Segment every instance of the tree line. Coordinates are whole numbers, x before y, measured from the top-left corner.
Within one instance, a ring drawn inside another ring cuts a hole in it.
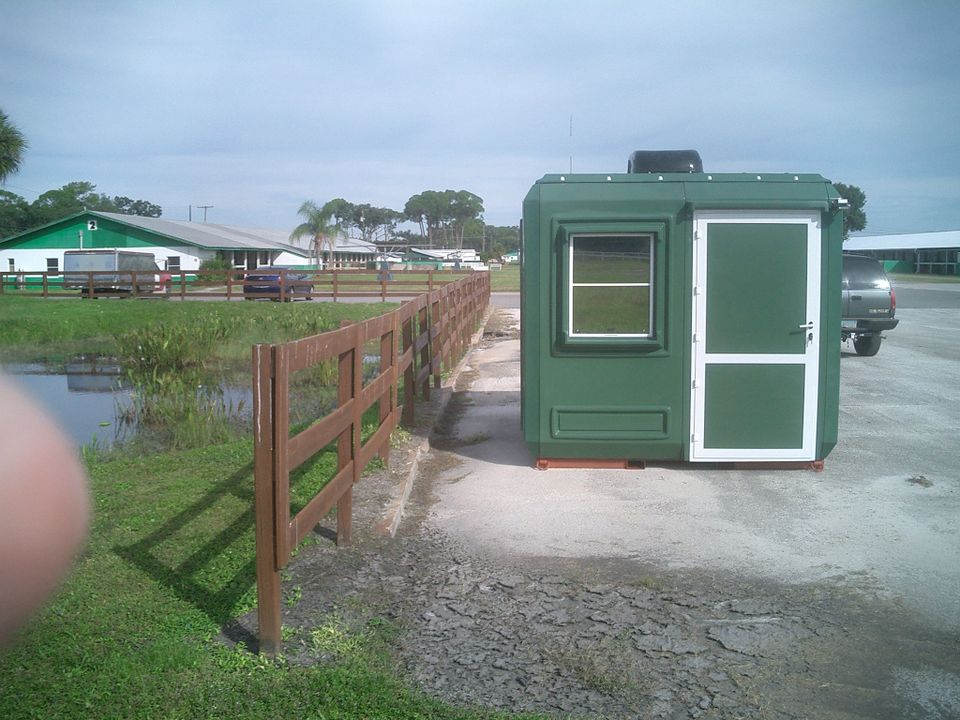
[[[0,237],[6,237],[87,210],[153,217],[160,217],[163,211],[160,206],[145,200],[135,200],[125,196],[113,196],[97,193],[95,184],[85,181],[74,181],[54,190],[48,190],[30,204],[21,196],[6,190],[0,190]]]
[[[486,257],[499,255],[519,247],[518,228],[486,225],[482,217],[483,199],[467,190],[427,190],[409,198],[402,211],[365,204],[356,204],[339,197],[322,204],[308,200],[299,207],[298,214],[302,222],[291,231],[290,240],[296,241],[307,238],[317,260],[333,250],[338,236],[356,237],[377,244],[404,244],[446,248],[473,247]],[[420,231],[397,229],[402,222],[413,223]]]

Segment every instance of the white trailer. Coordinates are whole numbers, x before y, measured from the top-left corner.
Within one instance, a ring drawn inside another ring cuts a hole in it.
[[[90,249],[64,251],[64,288],[81,290],[81,294],[98,293],[125,293],[134,292],[134,280],[136,293],[150,293],[157,289],[160,284],[160,271],[153,254],[117,249]]]

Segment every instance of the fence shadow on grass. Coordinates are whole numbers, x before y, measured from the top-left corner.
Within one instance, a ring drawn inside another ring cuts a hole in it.
[[[212,488],[203,497],[169,519],[153,532],[134,544],[114,547],[113,552],[146,573],[161,585],[174,592],[180,599],[197,607],[220,628],[233,619],[238,603],[255,585],[255,561],[253,553],[254,513],[252,498],[252,461]],[[192,524],[203,521],[202,515],[230,495],[240,500],[246,509],[238,513],[232,521],[184,558],[172,562],[163,558],[159,551]],[[227,555],[246,561],[229,564],[227,569],[212,567],[216,562],[223,564]],[[215,580],[213,589],[200,578],[207,570]],[[244,535],[249,539],[244,551],[228,552],[232,545],[244,546]]]

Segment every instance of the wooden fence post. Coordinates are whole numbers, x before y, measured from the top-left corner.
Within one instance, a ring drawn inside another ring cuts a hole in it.
[[[354,379],[354,357],[357,353],[356,340],[351,349],[339,355],[338,362],[338,407],[342,407],[353,399]],[[341,497],[337,504],[337,545],[349,545],[351,541],[352,529],[352,488]],[[352,422],[337,438],[338,472],[344,469],[351,461],[356,463],[356,455],[353,443],[353,426]],[[340,327],[345,327],[346,323],[342,323]]]
[[[290,513],[289,490],[289,361],[288,346],[282,344],[274,346],[273,359],[272,405],[273,427],[273,458],[275,537],[275,549],[276,567],[281,570],[288,563],[291,549],[288,544],[288,532]]]
[[[381,374],[390,370],[395,367],[396,327],[396,322],[394,322],[392,329],[380,337],[379,350],[380,357],[379,368]],[[396,378],[395,370],[392,374],[391,385],[392,390],[388,397],[382,397],[378,404],[378,425],[383,423],[395,409]],[[381,452],[380,456],[384,463],[389,464],[390,446],[387,442],[385,450]]]
[[[422,308],[419,309],[417,317],[417,331],[414,336],[417,337],[426,335],[426,339],[420,351],[420,357],[419,368],[429,368],[431,363],[430,344],[429,340],[430,326],[429,322],[430,312],[429,294],[427,300]],[[422,384],[422,395],[424,401],[429,401],[430,397],[430,379],[428,374]]]
[[[415,422],[416,380],[416,354],[413,349],[414,327],[417,317],[417,313],[411,313],[402,326],[402,354],[411,352],[410,362],[404,372],[404,395],[402,421],[405,425],[412,427]]]
[[[278,529],[275,525],[275,517],[273,421],[273,353],[270,345],[258,344],[253,347],[254,393],[254,445],[256,569],[258,600],[259,651],[272,655],[279,651],[281,640],[281,607],[280,573],[276,558],[276,541]]]
[[[431,362],[431,368],[434,380],[434,388],[439,389],[441,385],[442,363],[443,345],[445,332],[444,325],[441,320],[441,309],[442,297],[437,297],[436,302],[431,302],[431,338],[433,341],[434,335],[434,331],[437,331],[436,338],[436,346],[432,341],[430,350]]]

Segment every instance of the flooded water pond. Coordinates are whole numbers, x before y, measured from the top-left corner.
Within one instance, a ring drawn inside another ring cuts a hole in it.
[[[47,365],[42,363],[8,364],[2,368],[7,375],[50,413],[69,437],[79,446],[94,444],[99,448],[108,449],[133,438],[141,429],[134,414],[134,389],[122,367],[114,360],[80,358],[61,365]],[[250,389],[221,384],[216,393],[217,400],[240,421],[249,419],[252,395]]]
[[[125,368],[113,358],[82,356],[64,364],[50,365],[42,363],[6,364],[1,369],[52,415],[77,446],[92,446],[104,451],[135,440],[143,450],[164,450],[174,447],[197,447],[224,440],[229,433],[249,433],[252,414],[251,378],[247,373],[234,373],[229,379],[206,374],[201,377],[189,372],[149,377],[135,386]],[[336,408],[336,378],[305,372],[291,376],[290,424],[312,421]],[[365,382],[376,375],[379,362],[378,354],[363,357],[363,373]]]

